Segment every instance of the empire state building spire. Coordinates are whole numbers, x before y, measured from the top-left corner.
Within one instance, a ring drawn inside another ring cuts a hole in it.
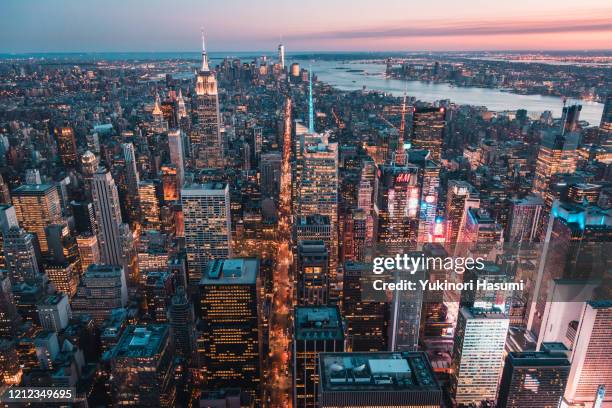
[[[210,71],[208,64],[206,51],[205,42],[204,30],[202,29],[201,33],[202,41],[202,63],[201,70],[202,72],[206,72]]]

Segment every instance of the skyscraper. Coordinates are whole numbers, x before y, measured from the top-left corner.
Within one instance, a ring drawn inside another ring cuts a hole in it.
[[[298,242],[296,262],[297,266],[296,270],[298,283],[297,292],[297,300],[299,305],[326,305],[328,301],[329,291],[329,252],[323,240],[306,240]]]
[[[76,167],[77,161],[77,150],[75,137],[73,129],[70,127],[61,127],[59,128],[55,128],[54,131],[56,138],[61,161],[64,166],[73,168]]]
[[[612,326],[612,300],[590,301],[585,303],[580,317],[576,335],[576,340],[570,356],[571,368],[565,392],[564,399],[567,404],[585,404],[589,406],[594,403],[600,385],[605,386],[607,390],[612,389],[612,355],[610,351],[612,344],[612,339],[610,335],[610,330]],[[612,394],[607,394],[604,399],[603,406],[612,405]]]
[[[101,167],[94,175],[93,182],[93,200],[99,232],[98,237],[102,262],[111,265],[123,265],[122,248],[120,236],[120,226],[122,219],[120,208],[119,198],[116,185],[110,172]]]
[[[416,249],[419,223],[419,212],[421,192],[419,182],[419,172],[417,167],[412,165],[403,167],[392,165],[382,165],[379,170],[377,181],[377,201],[374,208],[378,224],[377,241],[388,248],[392,247],[397,249],[410,250]]]
[[[375,352],[371,353],[322,353],[319,357],[319,408],[344,407],[384,407],[407,408],[436,408],[441,406],[442,400],[442,390],[436,379],[426,354],[422,352]]]
[[[98,244],[98,240],[96,235],[90,234],[85,235],[80,235],[76,237],[78,250],[81,261],[81,267],[83,271],[86,271],[90,265],[100,263],[101,258],[100,251]]]
[[[143,229],[159,230],[161,226],[160,213],[159,196],[161,195],[159,181],[157,180],[143,180],[138,183],[138,193],[141,212],[141,220]]]
[[[0,337],[9,337],[17,331],[22,319],[18,312],[12,290],[12,286],[10,277],[6,272],[0,271]]]
[[[99,324],[109,317],[113,309],[125,307],[127,304],[127,299],[128,295],[125,274],[121,266],[109,265],[98,265],[94,264],[89,266],[82,277],[76,294],[72,301],[72,307],[74,315],[89,315]]]
[[[330,241],[328,246],[330,261],[330,284],[334,289],[337,284],[336,271],[338,263],[338,188],[339,184],[338,173],[338,143],[329,143],[326,135],[315,135],[311,136],[311,142],[307,142],[303,148],[302,155],[302,161],[303,167],[296,181],[298,185],[298,216],[306,216],[319,214],[329,217],[330,223]]]
[[[282,70],[286,69],[285,68],[285,48],[283,44],[281,42],[278,46],[278,62]]]
[[[181,189],[184,181],[184,172],[185,166],[184,159],[183,136],[182,131],[177,129],[178,130],[172,130],[168,132],[168,142],[170,157],[170,162],[175,166],[177,174],[178,188]]]
[[[175,406],[176,390],[174,380],[173,350],[170,329],[167,324],[154,324],[143,326],[131,325],[127,327],[116,346],[112,349],[110,362],[112,378],[111,385],[114,406],[130,405],[171,408]]]
[[[206,386],[213,389],[225,387],[229,384],[248,393],[254,398],[259,398],[260,386],[260,344],[259,335],[258,292],[257,285],[259,270],[259,262],[255,259],[238,258],[210,262],[200,282],[200,307],[199,314],[202,325],[198,342],[198,352],[201,365],[205,368]]]
[[[38,241],[41,250],[45,255],[48,251],[48,247],[45,229],[48,225],[61,223],[62,212],[60,198],[58,190],[56,186],[49,184],[26,184],[20,186],[13,191],[13,203],[20,226],[30,233],[34,234]]]
[[[231,227],[230,208],[229,187],[226,183],[216,182],[201,184],[191,184],[184,187],[181,194],[185,234],[185,243],[189,272],[188,278],[191,285],[197,285],[208,262],[213,259],[223,259],[231,257]]]
[[[444,137],[445,128],[446,124],[445,119],[445,108],[441,107],[433,107],[431,108],[418,108],[414,111],[413,116],[412,138],[411,140],[412,148],[429,150],[431,155],[431,159],[439,162],[441,158],[441,150]]]
[[[421,315],[423,302],[423,288],[418,282],[426,278],[424,267],[403,271],[394,271],[393,279],[397,282],[401,280],[411,281],[415,286],[415,290],[397,290],[392,293],[392,301],[390,307],[389,328],[389,351],[418,351]],[[410,252],[408,256],[418,258],[423,256],[423,252]]]
[[[371,264],[352,262],[346,262],[344,266],[343,303],[343,316],[346,320],[347,346],[351,351],[358,352],[383,351],[388,350],[388,302],[369,298],[367,293],[364,293],[365,285],[369,283],[369,278],[373,277]]]
[[[446,242],[450,247],[457,243],[467,218],[467,210],[470,208],[480,208],[480,201],[477,192],[473,186],[467,182],[460,180],[449,180],[448,185],[447,192],[446,213],[447,225]]]
[[[204,40],[204,35],[202,32],[202,65],[196,77],[196,94],[193,100],[194,105],[192,110],[194,123],[190,135],[191,156],[196,169],[207,168],[221,168],[224,164],[224,155],[220,129],[221,121],[219,107],[217,83],[214,72],[210,70],[208,63]]]
[[[547,132],[542,139],[537,159],[535,174],[533,185],[535,193],[546,199],[549,191],[549,185],[551,176],[558,173],[571,173],[575,172],[578,158],[578,154],[577,150],[580,139],[580,134],[571,132],[563,135],[555,132]],[[550,206],[552,200],[548,198],[548,205]]]
[[[513,200],[511,204],[510,213],[505,235],[505,241],[513,244],[521,242],[530,243],[536,239],[538,232],[538,226],[541,225],[541,219],[544,207],[544,203],[543,199],[536,195],[530,195],[522,199]]]
[[[127,213],[131,223],[139,221],[139,216],[141,211],[139,201],[139,193],[138,189],[140,180],[139,174],[136,165],[136,159],[134,145],[131,143],[123,143],[121,144],[125,166],[125,181],[126,189],[125,193]]]
[[[295,308],[294,328],[295,338],[293,345],[293,371],[294,407],[305,408],[317,408],[319,375],[319,353],[340,352],[344,351],[344,333],[341,316],[337,307],[314,306],[299,306]]]
[[[556,351],[555,343],[550,344],[545,350],[537,352],[510,352],[506,358],[500,384],[497,404],[497,408],[521,408],[525,407],[536,408],[542,408],[557,407],[564,393],[570,369],[570,363],[563,351]]]
[[[13,285],[20,283],[34,284],[39,282],[41,277],[37,261],[33,234],[27,233],[24,229],[17,227],[11,227],[8,232],[4,237],[4,243],[3,247],[6,266],[10,278]]]
[[[498,380],[501,373],[503,362],[503,355],[509,323],[509,319],[502,313],[480,309],[462,307],[459,316],[455,333],[452,360],[451,390],[457,404],[479,404],[483,401],[492,401],[496,399]]]
[[[179,286],[172,297],[168,313],[174,341],[176,353],[188,360],[192,359],[196,344],[195,331],[195,321],[193,305],[189,301],[184,286]]]

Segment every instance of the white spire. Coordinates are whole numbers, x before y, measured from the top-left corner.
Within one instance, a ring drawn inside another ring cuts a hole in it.
[[[205,37],[203,27],[201,31],[202,43],[202,62],[201,71],[206,72],[210,71],[208,64],[206,51],[205,42]]]

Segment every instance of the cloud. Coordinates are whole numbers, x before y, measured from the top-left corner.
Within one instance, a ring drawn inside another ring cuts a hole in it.
[[[402,38],[413,37],[440,37],[473,36],[518,35],[585,32],[591,32],[612,31],[612,18],[586,18],[584,19],[574,19],[551,21],[552,20],[514,21],[444,21],[434,20],[430,21],[408,22],[401,26],[378,28],[316,32],[297,34],[286,37],[293,40],[326,39]]]

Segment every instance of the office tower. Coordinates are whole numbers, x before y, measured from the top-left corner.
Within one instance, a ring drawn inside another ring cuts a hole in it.
[[[54,261],[47,261],[44,265],[44,269],[49,281],[57,291],[67,295],[70,299],[76,293],[79,279],[80,269],[80,262]]]
[[[606,243],[612,239],[612,217],[609,210],[605,210],[593,205],[583,205],[570,202],[555,201],[553,203],[546,230],[534,287],[530,294],[528,327],[536,336],[540,335],[546,305],[551,296],[550,289],[555,279],[583,280],[592,280],[605,279],[609,256]]]
[[[390,309],[389,325],[388,329],[389,347],[390,351],[418,351],[421,315],[423,302],[423,289],[419,281],[426,279],[426,271],[423,265],[415,269],[400,271],[392,271],[393,275],[392,279],[396,282],[404,281],[411,281],[414,285],[414,290],[399,290],[393,291]],[[409,257],[419,258],[425,255],[421,252],[408,252]]]
[[[454,344],[452,358],[451,391],[457,404],[479,404],[483,401],[491,401],[496,399],[498,380],[502,371],[504,346],[509,325],[509,320],[505,314],[487,310],[461,307],[454,338]]]
[[[343,315],[346,320],[347,348],[355,352],[384,351],[388,350],[388,304],[382,299],[376,299],[367,293],[365,285],[370,283],[373,278],[371,263],[345,262],[344,266],[343,303],[342,301]]]
[[[196,76],[196,94],[192,100],[193,104],[192,115],[193,113],[193,124],[190,136],[191,157],[197,169],[206,168],[222,168],[224,165],[224,153],[220,130],[220,116],[217,83],[215,75],[210,69],[208,64],[204,41],[204,35],[202,32],[202,64],[200,69]]]
[[[161,173],[161,179],[162,197],[164,202],[167,203],[179,200],[180,184],[177,169],[173,166],[162,166],[160,171]]]
[[[373,210],[373,185],[376,180],[368,180],[368,174],[363,167],[358,190],[358,198],[357,207],[362,210],[363,210],[366,217],[366,244],[368,247],[372,244],[374,237],[374,218],[372,214]]]
[[[548,343],[542,351],[536,352],[531,351],[525,352],[510,352],[506,357],[498,395],[497,408],[521,408],[525,407],[542,408],[557,407],[564,393],[570,369],[570,364],[563,350],[557,350],[555,343]]]
[[[593,204],[597,204],[599,200],[602,189],[602,185],[598,184],[584,183],[577,183],[569,186],[567,193],[567,199],[579,204],[586,202]]]
[[[70,206],[74,219],[75,228],[78,234],[88,234],[95,233],[96,229],[96,221],[94,207],[91,202],[87,202],[71,201]]]
[[[37,169],[27,169],[26,172],[25,180],[26,184],[42,184],[41,178],[40,175],[40,171]]]
[[[505,241],[512,244],[523,243],[531,243],[537,238],[538,230],[538,226],[541,225],[541,219],[543,212],[545,203],[541,197],[534,194],[532,194],[524,198],[512,200],[511,205],[508,223],[506,228],[505,237]]]
[[[127,216],[132,223],[139,221],[139,219],[141,212],[139,200],[138,188],[140,180],[139,174],[136,165],[136,158],[134,146],[132,143],[122,143],[121,146],[123,154],[125,173],[125,203]]]
[[[261,194],[270,197],[274,197],[278,196],[280,189],[280,180],[282,156],[280,152],[269,152],[261,155],[260,163],[261,181]]]
[[[595,401],[599,386],[603,385],[607,390],[612,389],[612,356],[610,352],[612,341],[609,330],[612,326],[612,302],[608,300],[589,301],[584,304],[576,334],[576,341],[570,355],[571,368],[564,396],[564,402],[571,406],[571,404],[584,404],[590,407]],[[612,402],[612,395],[608,393],[604,398],[603,408]]]
[[[320,408],[345,407],[385,407],[408,408],[429,408],[440,407],[442,402],[442,390],[435,377],[427,356],[424,352],[374,352],[370,353],[322,353],[319,357],[320,363],[319,367],[320,379],[319,404]]]
[[[365,261],[366,255],[366,249],[368,246],[367,236],[369,215],[362,209],[353,209],[347,216],[345,222],[343,252],[343,261],[352,260],[361,262]]]
[[[41,327],[45,330],[59,332],[67,327],[72,314],[68,297],[64,294],[53,294],[45,297],[37,306],[37,310]]]
[[[480,200],[477,192],[471,184],[461,180],[449,180],[447,191],[446,214],[447,225],[446,242],[450,247],[458,242],[459,236],[465,224],[467,216],[467,210],[470,208],[480,208]]]
[[[475,259],[478,257],[491,260],[495,260],[498,253],[501,252],[501,246],[503,242],[502,232],[502,227],[493,219],[488,211],[480,208],[468,208],[466,220],[462,229],[455,254],[468,254]]]
[[[34,339],[35,352],[39,367],[45,370],[53,370],[53,363],[57,358],[61,350],[60,349],[58,336],[56,331],[44,330],[37,333]]]
[[[603,110],[599,128],[599,143],[608,153],[612,152],[612,93],[609,93],[606,97]]]
[[[99,250],[97,235],[92,234],[83,234],[76,237],[79,255],[81,262],[81,267],[83,271],[86,271],[90,265],[95,264],[99,264],[101,260],[100,248]]]
[[[323,240],[306,240],[304,241],[298,241],[297,249],[296,268],[298,285],[297,290],[297,300],[299,305],[323,305],[327,304],[329,293],[329,252]]]
[[[55,128],[54,131],[62,164],[66,167],[76,167],[77,161],[77,150],[75,137],[73,129],[70,127],[62,127],[60,128]]]
[[[283,44],[281,42],[278,46],[278,62],[282,70],[286,69],[285,68],[285,48]]]
[[[290,68],[291,76],[295,78],[298,78],[300,75],[300,67],[298,63],[292,63]]]
[[[95,320],[97,324],[101,323],[110,316],[112,309],[121,308],[127,306],[127,286],[124,271],[121,266],[92,264],[85,272],[81,278],[77,293],[72,300],[72,307],[74,315],[79,316],[88,314]]]
[[[184,182],[184,171],[185,167],[184,161],[184,157],[183,138],[184,136],[182,131],[177,129],[168,132],[168,143],[170,156],[170,160],[171,164],[175,166],[176,170],[177,178],[179,191]]]
[[[344,351],[344,330],[338,307],[318,306],[297,306],[295,310],[294,325],[293,360],[293,407],[307,408],[317,408],[319,375],[318,370],[320,353],[340,352]]]
[[[580,134],[571,132],[563,135],[557,133],[549,132],[543,135],[537,159],[533,187],[533,192],[539,195],[546,200],[549,190],[549,184],[552,176],[558,173],[571,173],[575,172],[578,158],[577,148],[580,141]]]
[[[4,236],[9,233],[10,228],[19,226],[14,206],[7,204],[0,204],[0,269],[5,269],[5,262],[3,246],[4,246]]]
[[[322,240],[328,248],[331,242],[331,232],[330,217],[320,215],[316,215],[302,216],[298,216],[294,224],[295,241],[297,242],[301,240]]]
[[[121,240],[120,237],[120,225],[122,222],[122,218],[120,210],[120,204],[116,185],[110,172],[101,167],[94,175],[93,182],[93,202],[95,210],[98,229],[98,241],[100,248],[102,262],[111,265],[123,265]]]
[[[413,113],[413,120],[411,144],[413,149],[421,150],[422,149],[430,151],[431,160],[439,162],[441,158],[441,151],[445,130],[445,116],[446,112],[444,107],[432,107],[430,108],[417,108]]]
[[[13,203],[20,226],[30,233],[35,234],[43,254],[48,253],[48,248],[45,229],[48,225],[61,223],[61,208],[60,197],[56,186],[49,184],[37,184],[35,185],[28,184],[20,186],[13,191]]]
[[[338,150],[337,143],[328,143],[327,135],[323,135],[317,138],[319,143],[306,144],[302,153],[303,168],[298,180],[298,208],[297,215],[306,216],[318,214],[329,217],[331,234],[328,248],[330,259],[330,285],[335,288],[337,284],[336,276],[338,261]]]
[[[156,132],[165,132],[168,128],[168,123],[164,114],[161,104],[159,94],[156,94],[155,99],[154,106],[152,110],[152,130]]]
[[[208,262],[213,259],[223,259],[231,257],[231,226],[230,209],[229,186],[225,183],[213,182],[211,183],[186,185],[181,194],[185,234],[185,244],[187,255],[187,262],[189,270],[189,285],[197,285]]]
[[[229,384],[248,393],[254,398],[259,398],[260,386],[260,353],[258,299],[258,291],[257,284],[259,272],[259,263],[257,259],[240,258],[236,259],[217,260],[210,262],[199,284],[200,292],[200,307],[199,314],[202,324],[198,341],[198,350],[200,362],[206,371],[207,389],[223,388]]]
[[[460,306],[488,310],[496,310],[508,314],[510,310],[512,295],[512,291],[510,290],[479,288],[477,284],[479,281],[494,284],[506,284],[512,282],[514,277],[501,267],[493,262],[487,262],[485,261],[482,268],[466,269],[463,275],[463,284],[470,283],[472,284],[461,291]]]
[[[561,127],[562,125],[562,134],[573,132],[579,130],[579,119],[582,105],[574,104],[569,106],[564,106],[562,110]]]
[[[35,284],[40,281],[41,277],[38,265],[35,248],[34,235],[26,232],[24,229],[17,227],[11,227],[8,232],[4,237],[3,247],[6,266],[12,285],[19,283]]]
[[[168,311],[169,320],[172,331],[176,353],[189,361],[193,356],[196,346],[194,309],[187,296],[184,286],[179,286],[172,297]]]
[[[54,224],[50,225],[45,228],[48,243],[49,251],[48,259],[58,263],[66,263],[75,264],[75,267],[80,270],[81,268],[76,239],[71,234],[68,225],[64,223],[65,224]]]
[[[377,238],[379,243],[389,248],[394,248],[406,250],[416,250],[419,220],[419,208],[421,192],[418,177],[418,168],[414,166],[399,167],[394,165],[383,165],[379,168],[377,183],[377,201],[374,208],[377,220]]]
[[[146,302],[146,306],[149,318],[158,323],[164,323],[168,321],[167,311],[174,288],[171,274],[166,271],[154,271],[146,273],[144,283],[144,293]]]
[[[151,324],[146,326],[132,325],[127,327],[116,346],[112,349],[110,358],[111,376],[111,392],[114,406],[131,405],[169,408],[175,406],[176,389],[173,374],[173,350],[170,329],[167,324]]]
[[[159,182],[154,180],[146,180],[138,182],[138,193],[141,210],[141,220],[143,229],[148,229],[159,230],[161,226],[160,217],[159,194],[160,196],[159,187]]]
[[[9,275],[4,271],[0,271],[0,337],[9,337],[15,333],[22,320],[17,310],[16,304],[12,290],[12,284]]]
[[[182,125],[183,120],[188,117],[187,109],[184,98],[182,94],[182,90],[183,89],[179,88],[178,93],[176,104],[177,104],[177,119],[180,125]]]
[[[421,188],[420,206],[419,211],[418,242],[421,244],[434,241],[435,230],[438,202],[438,192],[440,185],[440,167],[439,163],[430,159],[431,155],[428,150],[409,150],[407,156],[408,162],[419,167],[419,178],[418,182]]]

